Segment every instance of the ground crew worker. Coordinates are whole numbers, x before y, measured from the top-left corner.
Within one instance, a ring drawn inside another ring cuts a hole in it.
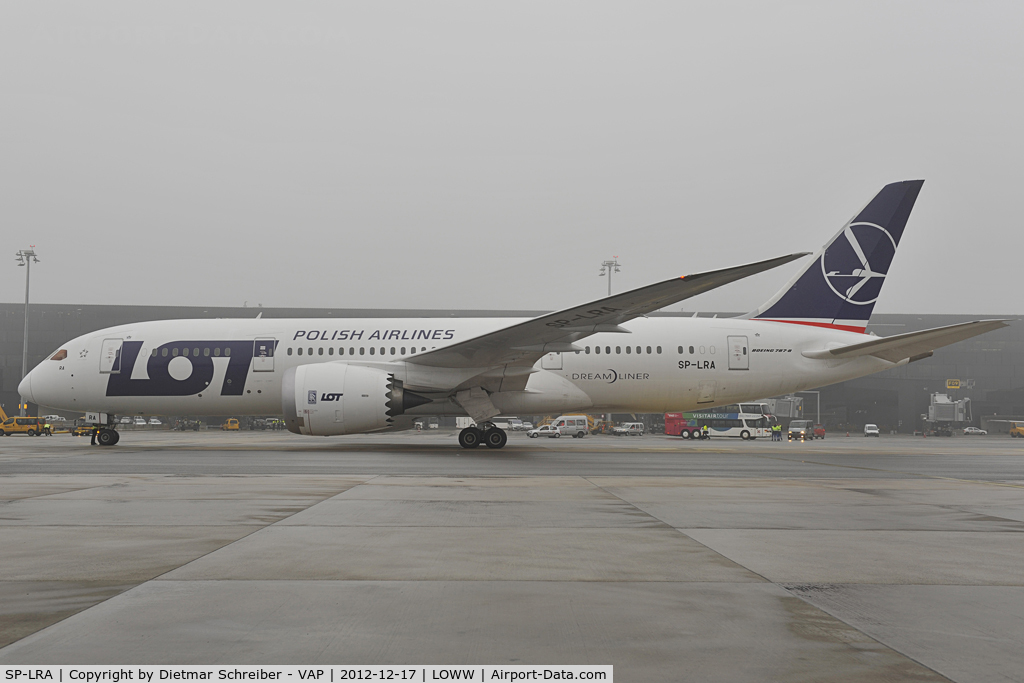
[[[709,429],[707,425],[706,424],[702,427],[701,434],[701,438],[704,439],[708,439],[709,437]]]

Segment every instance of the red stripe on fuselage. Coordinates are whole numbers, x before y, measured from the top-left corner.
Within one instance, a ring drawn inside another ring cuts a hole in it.
[[[864,333],[866,329],[866,325],[862,327],[847,325],[839,325],[831,323],[814,322],[792,319],[776,319],[754,318],[752,320],[760,320],[783,323],[796,324],[840,330],[860,333]]]

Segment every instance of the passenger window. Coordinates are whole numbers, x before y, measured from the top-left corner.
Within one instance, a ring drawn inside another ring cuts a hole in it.
[[[375,347],[370,347],[370,355],[375,355]]]
[[[199,350],[198,348],[194,348],[193,351],[193,356],[197,358],[199,357]]]
[[[621,354],[621,347],[617,346],[616,349],[616,354]]]
[[[292,347],[288,347],[287,351],[287,355],[291,356],[292,354],[293,356],[293,351]],[[219,353],[216,353],[220,350],[219,349],[215,349],[215,355],[219,355]]]
[[[705,352],[705,348],[704,346],[700,346],[699,349],[700,353],[704,354]]]
[[[328,355],[334,355],[334,349],[333,347],[329,347],[328,350]]]
[[[158,354],[158,349],[154,348],[151,353],[152,357],[156,357]]]
[[[391,347],[390,352],[391,355],[396,355],[396,351],[395,347]]]
[[[586,346],[585,349],[585,354],[588,354],[588,356],[591,352],[591,348],[588,346]]]
[[[406,355],[406,347],[401,347],[401,355]]]
[[[415,354],[417,351],[416,352],[416,347],[411,347],[411,353]]]
[[[661,346],[657,346],[656,349],[657,354],[662,354],[662,348]]]
[[[231,354],[231,348],[229,347],[225,347],[224,350],[224,356],[228,358]]]
[[[344,355],[345,351],[344,347],[339,347],[338,352],[339,355]]]
[[[179,351],[177,348],[173,348],[171,353],[172,357],[177,357],[179,353]]]
[[[715,346],[711,345],[709,350],[712,355],[715,354]]]
[[[680,346],[678,348],[678,354],[683,354],[683,348],[684,347]]]
[[[163,348],[161,352],[162,357],[166,357],[168,354],[168,350],[167,348]]]
[[[689,354],[694,354],[694,348],[693,346],[689,346]]]
[[[386,355],[386,351],[385,347],[380,347],[380,355]]]
[[[303,355],[303,351],[302,347],[298,347],[297,352],[299,356]]]
[[[216,347],[215,349],[214,347],[214,356],[218,358],[221,354],[220,348]],[[291,348],[289,348],[288,355],[291,355]]]
[[[359,354],[360,355],[364,355],[365,353],[365,347],[360,347]]]
[[[189,355],[189,350],[188,348],[184,348],[182,351],[182,355],[185,357],[188,357]]]
[[[600,354],[601,352],[601,347],[597,346],[595,348],[595,354]]]
[[[318,355],[320,355],[320,356],[324,355],[324,349],[323,347],[319,347],[318,350]]]
[[[209,357],[210,355],[210,349],[208,348],[204,348],[204,354],[203,352],[204,357]]]
[[[308,347],[308,355],[313,355],[313,349],[312,347]]]
[[[349,350],[349,355],[355,355],[355,351],[354,347],[350,347]]]
[[[611,352],[611,348],[610,346],[606,346],[605,348],[605,352],[606,354],[610,354]]]
[[[631,351],[632,347],[628,346],[626,348],[626,352],[627,354],[631,354]]]

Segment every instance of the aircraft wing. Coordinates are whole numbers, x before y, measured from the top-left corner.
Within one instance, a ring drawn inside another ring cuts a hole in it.
[[[836,348],[802,352],[805,357],[819,359],[831,359],[852,358],[868,355],[874,356],[894,363],[905,359],[929,356],[934,350],[1008,325],[1009,320],[996,319],[969,322],[886,337]]]
[[[407,360],[420,365],[453,368],[485,368],[505,364],[532,365],[547,352],[570,352],[578,349],[571,343],[598,332],[628,332],[620,324],[675,303],[735,281],[790,262],[808,254],[803,252],[731,268],[683,276],[625,292],[529,320],[449,346],[413,356]]]

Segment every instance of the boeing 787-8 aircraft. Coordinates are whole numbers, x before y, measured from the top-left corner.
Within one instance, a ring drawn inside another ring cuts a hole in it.
[[[923,181],[888,184],[816,254],[807,266],[763,306],[739,318],[647,318],[648,313],[807,255],[793,254],[742,266],[675,278],[532,319],[256,319],[176,320],[136,323],[105,329],[70,340],[31,371],[18,386],[22,397],[48,407],[86,412],[96,424],[95,438],[102,445],[116,445],[115,415],[285,415],[289,430],[299,435],[328,436],[404,428],[421,415],[470,415],[478,425],[461,431],[461,446],[503,448],[508,436],[490,420],[500,414],[533,414],[587,410],[606,412],[685,411],[803,390],[863,376],[927,357],[936,349],[1006,325],[1005,320],[984,320],[881,338],[864,332]]]

